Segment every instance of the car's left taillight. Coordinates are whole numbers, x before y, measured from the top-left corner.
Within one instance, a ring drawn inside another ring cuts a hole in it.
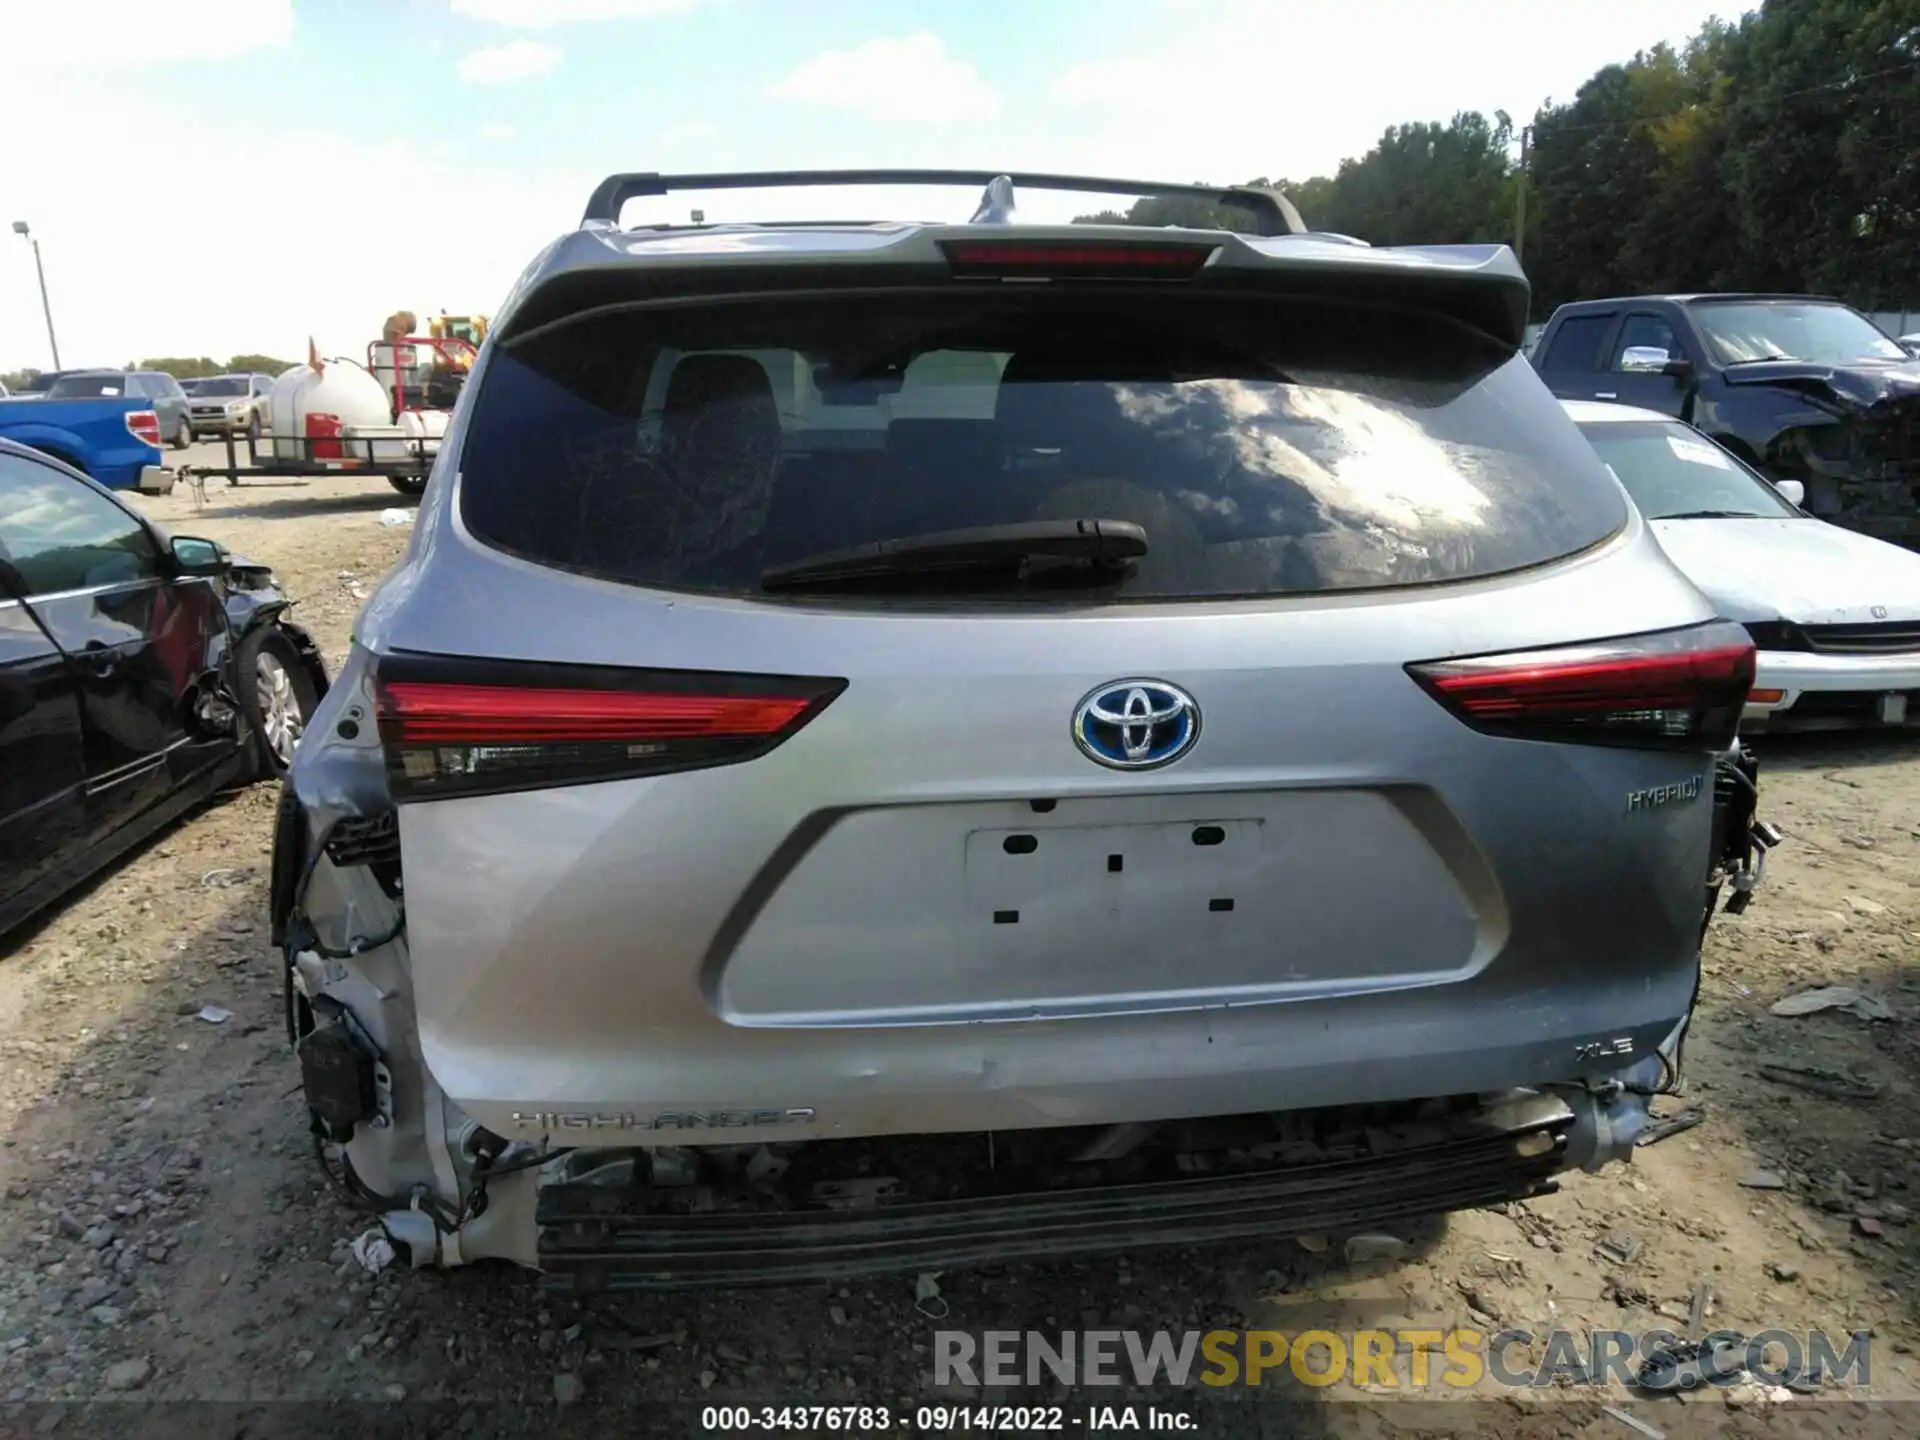
[[[1755,645],[1741,625],[1719,622],[1545,649],[1491,654],[1408,665],[1410,676],[1465,723],[1479,730],[1514,738],[1641,747],[1721,750],[1732,742],[1755,675]]]
[[[127,413],[125,417],[126,428],[134,438],[156,449],[161,447],[160,423],[156,412],[149,410],[135,410]]]
[[[380,662],[374,687],[391,794],[400,801],[556,787],[742,763],[765,755],[805,726],[846,687],[841,679],[683,671],[635,670],[536,663],[390,657]]]

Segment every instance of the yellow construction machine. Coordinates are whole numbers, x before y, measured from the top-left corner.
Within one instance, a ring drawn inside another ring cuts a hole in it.
[[[443,314],[429,319],[429,333],[433,338],[464,339],[477,349],[484,341],[489,326],[489,316],[460,316]]]

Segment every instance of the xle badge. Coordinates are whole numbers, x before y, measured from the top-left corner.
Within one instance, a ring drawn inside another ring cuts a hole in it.
[[[1626,813],[1630,814],[1678,803],[1690,802],[1698,798],[1703,788],[1704,776],[1696,775],[1683,781],[1665,785],[1629,791],[1626,798]]]

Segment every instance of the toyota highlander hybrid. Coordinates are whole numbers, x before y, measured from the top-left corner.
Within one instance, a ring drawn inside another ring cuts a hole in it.
[[[1280,193],[970,172],[612,176],[513,288],[441,451],[404,559],[366,606],[350,656],[299,746],[275,834],[273,930],[286,958],[288,1017],[321,1161],[420,1266],[504,1256],[578,1288],[771,1282],[1347,1227],[1540,1194],[1560,1171],[1626,1158],[1656,1096],[1677,1082],[1706,923],[1724,887],[1743,904],[1771,835],[1753,819],[1754,764],[1735,739],[1755,646],[1682,576],[1521,353],[1529,290],[1505,247],[1378,249],[1310,232]],[[622,226],[627,200],[696,189],[921,183],[986,188],[971,221]],[[1199,198],[1245,217],[1234,230],[1014,224],[1016,193],[1044,188]]]

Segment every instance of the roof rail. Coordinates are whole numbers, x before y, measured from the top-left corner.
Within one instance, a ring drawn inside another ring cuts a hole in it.
[[[1041,173],[924,169],[842,169],[663,175],[652,171],[609,175],[593,191],[580,224],[616,226],[624,204],[630,199],[682,191],[849,186],[964,186],[985,188],[1004,180],[1009,187],[1155,198],[1189,198],[1248,212],[1256,224],[1256,233],[1265,236],[1303,234],[1307,229],[1294,205],[1281,191],[1263,186],[1211,186]],[[1010,195],[993,197],[1010,202]]]

